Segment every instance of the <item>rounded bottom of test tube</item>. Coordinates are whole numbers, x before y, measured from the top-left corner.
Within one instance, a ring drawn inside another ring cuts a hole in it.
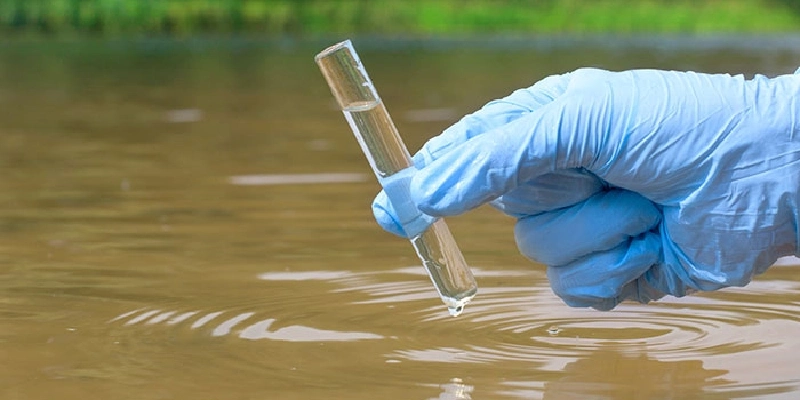
[[[458,316],[463,312],[464,307],[465,306],[462,305],[458,306],[454,306],[456,307],[449,306],[448,309],[449,314],[453,317],[457,317]]]
[[[474,295],[457,300],[450,298],[442,298],[447,307],[449,313],[452,317],[456,317],[460,315],[464,310],[466,304],[470,302]]]

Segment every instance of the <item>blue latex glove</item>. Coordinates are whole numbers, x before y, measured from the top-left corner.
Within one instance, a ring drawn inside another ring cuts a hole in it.
[[[545,265],[554,292],[570,305],[609,309],[626,299],[646,302],[666,295],[683,296],[695,290],[708,291],[747,284],[754,275],[765,271],[779,256],[800,255],[800,75],[785,75],[770,79],[759,75],[750,80],[737,76],[646,70],[617,72],[585,69],[550,77],[485,106],[429,141],[413,158],[418,171],[410,183],[411,197],[420,210],[432,216],[458,215],[487,202],[518,220],[514,234],[522,254]],[[379,225],[398,235],[404,234],[384,193],[379,194],[372,207]]]

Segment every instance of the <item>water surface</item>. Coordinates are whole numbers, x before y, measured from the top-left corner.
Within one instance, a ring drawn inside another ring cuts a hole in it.
[[[548,289],[543,267],[529,263],[515,249],[511,230],[513,221],[486,208],[448,221],[479,281],[480,293],[460,318],[449,318],[407,241],[383,233],[372,220],[369,204],[378,187],[312,59],[327,44],[210,39],[186,41],[34,42],[0,44],[0,360],[0,399],[90,398],[139,399],[596,399],[731,398],[792,399],[799,395],[800,267],[777,266],[750,286],[644,306],[627,304],[609,313],[567,308]],[[571,41],[397,42],[365,41],[361,56],[411,150],[470,110],[545,76],[587,65],[612,69],[659,68],[771,75],[793,71],[800,63],[800,53],[777,39],[702,41],[687,38],[662,41]]]

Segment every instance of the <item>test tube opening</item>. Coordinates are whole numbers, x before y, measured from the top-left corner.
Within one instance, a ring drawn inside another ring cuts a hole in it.
[[[350,40],[345,40],[327,48],[315,56],[315,61],[318,65],[341,109],[345,110],[362,107],[369,104],[378,104],[380,99]]]
[[[315,62],[319,63],[321,59],[322,59],[331,55],[337,51],[344,49],[353,49],[352,43],[349,39],[344,41],[343,41],[330,46],[323,50],[315,56]]]

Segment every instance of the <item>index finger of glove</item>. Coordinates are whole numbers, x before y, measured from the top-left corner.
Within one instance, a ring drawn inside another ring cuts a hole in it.
[[[607,117],[605,99],[592,96],[569,96],[565,95],[543,107],[497,129],[468,141],[442,156],[417,172],[411,182],[411,197],[421,211],[432,216],[445,216],[461,214],[499,197],[540,176],[560,170],[583,167],[590,164],[602,145],[602,134]]]
[[[414,164],[419,169],[425,166],[455,148],[473,138],[493,130],[515,120],[548,104],[565,92],[571,77],[571,73],[557,75],[552,75],[541,80],[530,87],[516,90],[507,97],[489,102],[479,110],[464,117],[453,125],[446,129],[439,135],[430,139],[413,157]]]

